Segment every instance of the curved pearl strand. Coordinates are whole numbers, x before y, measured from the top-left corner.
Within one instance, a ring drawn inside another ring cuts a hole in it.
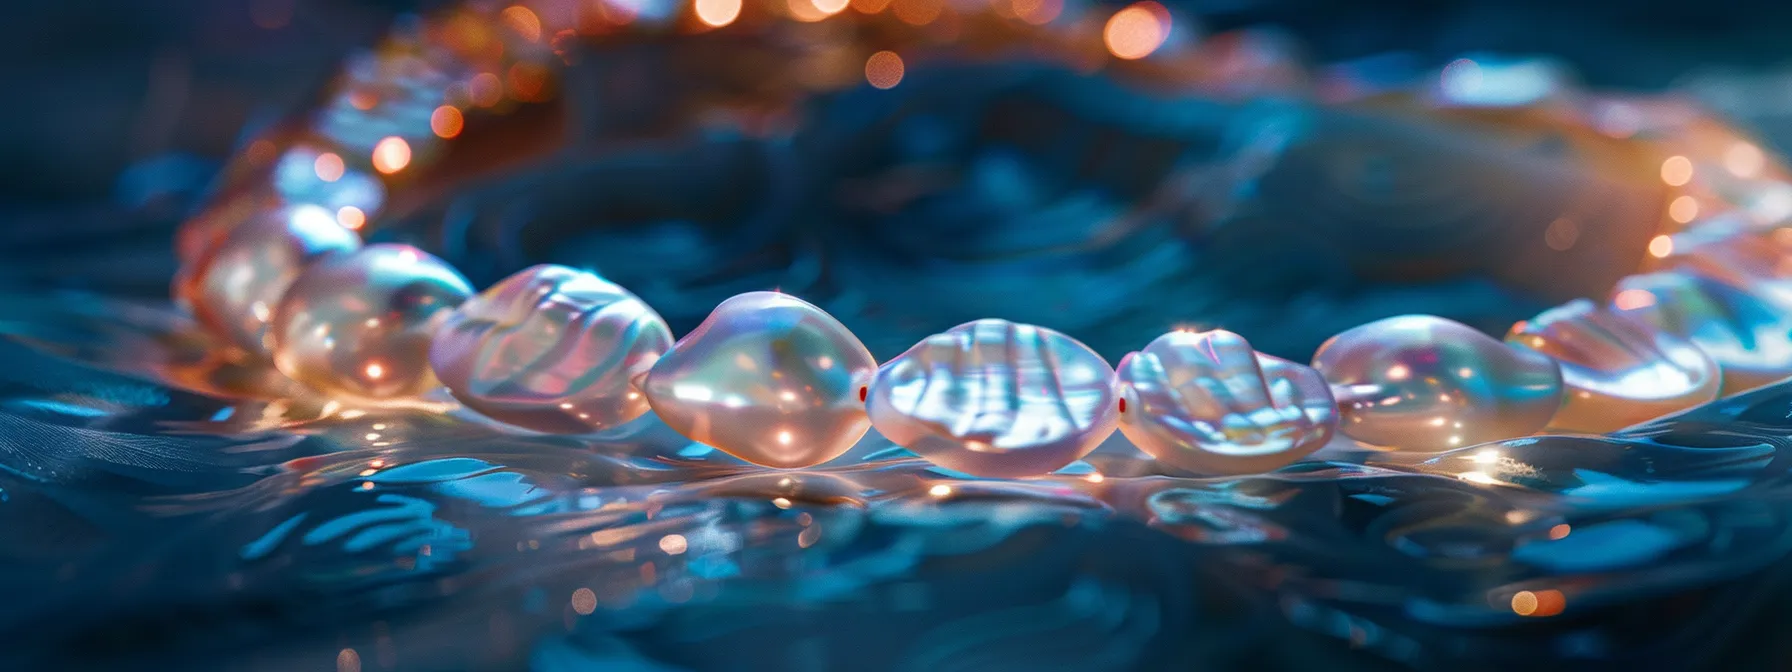
[[[1669,168],[1718,163],[1712,156],[1676,156],[1663,165],[1664,180],[1736,208],[1650,245],[1662,271],[1625,278],[1604,307],[1578,300],[1513,327],[1507,345],[1441,317],[1403,315],[1347,330],[1322,345],[1310,367],[1264,355],[1230,332],[1171,332],[1122,359],[1118,371],[1069,335],[994,319],[971,322],[927,339],[881,367],[846,328],[819,308],[788,295],[757,291],[725,301],[698,329],[674,343],[663,320],[633,294],[590,273],[554,266],[528,268],[477,296],[454,268],[418,249],[400,245],[361,246],[353,231],[377,214],[398,172],[431,160],[474,104],[433,105],[446,89],[493,84],[467,73],[538,68],[552,56],[542,35],[554,27],[520,4],[492,17],[465,8],[395,35],[377,56],[350,63],[340,89],[315,124],[257,142],[226,173],[226,188],[179,232],[176,298],[221,340],[268,356],[285,375],[334,396],[372,400],[413,396],[443,384],[463,405],[501,421],[538,431],[574,433],[614,427],[652,410],[673,430],[751,462],[785,469],[819,464],[845,453],[870,428],[943,467],[982,476],[1017,477],[1049,473],[1087,455],[1116,431],[1172,469],[1195,474],[1247,474],[1278,468],[1313,453],[1338,433],[1372,446],[1429,453],[1551,429],[1596,433],[1661,416],[1792,375],[1792,250],[1751,223],[1783,181],[1670,178]],[[1170,49],[1136,64],[1160,75],[1190,66],[1190,55]],[[1029,38],[1074,43],[1087,37],[1045,26]]]

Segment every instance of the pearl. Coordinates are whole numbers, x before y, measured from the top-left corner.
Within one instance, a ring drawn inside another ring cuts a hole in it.
[[[1758,293],[1716,279],[1685,272],[1671,271],[1629,276],[1620,280],[1613,290],[1611,301],[1615,312],[1656,330],[1689,340],[1717,363],[1722,375],[1722,395],[1728,395],[1769,384],[1792,375],[1792,313]]]
[[[236,228],[196,264],[182,269],[175,286],[177,298],[191,309],[196,320],[210,332],[253,354],[267,350],[263,338],[274,310],[283,294],[307,266],[324,256],[352,252],[362,245],[357,235],[338,224],[334,216],[319,206],[296,206],[263,213]]]
[[[1554,430],[1594,433],[1609,432],[1716,399],[1721,381],[1716,364],[1693,343],[1596,307],[1592,302],[1582,299],[1545,312],[1531,320],[1515,325],[1507,341],[1550,357],[1560,364],[1566,394],[1564,404],[1549,425]]]
[[[1014,478],[1049,473],[1087,455],[1114,431],[1118,415],[1113,370],[1097,353],[1074,339],[1050,329],[984,318],[926,338],[879,370],[868,392],[867,408],[874,426],[884,437],[943,467],[978,476]]]
[[[339,219],[346,209],[370,218],[380,209],[386,198],[385,187],[376,177],[363,170],[344,166],[342,149],[330,149],[308,142],[288,145],[270,164],[229,166],[224,175],[225,189],[207,208],[182,223],[176,234],[176,254],[183,263],[195,263],[239,227],[258,217],[264,212],[285,207],[312,205],[320,207]],[[257,142],[292,143],[290,133]]]
[[[843,324],[814,305],[780,292],[752,292],[729,298],[653,365],[641,386],[652,409],[666,425],[685,436],[752,463],[779,468],[799,468],[823,463],[848,451],[869,429],[860,394],[877,367],[870,353]]]
[[[1412,315],[1383,319],[1350,329],[1329,339],[1316,353],[1313,365],[1334,388],[1343,417],[1340,432],[1368,444],[1418,452],[1435,452],[1501,439],[1528,435],[1545,427],[1561,404],[1562,375],[1556,362],[1538,353],[1510,347],[1465,325],[1436,316]]]
[[[1239,475],[1271,471],[1299,460],[1329,442],[1338,424],[1338,410],[1325,380],[1311,368],[1254,351],[1246,339],[1225,330],[1203,332],[1175,331],[1156,338],[1141,351],[1128,354],[1117,367],[1125,409],[1119,416],[1119,429],[1133,444],[1163,463],[1196,475]]]
[[[294,281],[277,308],[269,333],[274,347],[274,363],[282,373],[319,391],[356,398],[381,399],[421,394],[438,384],[427,363],[431,333],[441,314],[465,301],[473,292],[465,279],[448,264],[412,246],[377,243],[351,253],[326,257],[313,264]]]
[[[539,265],[514,274],[453,310],[434,337],[429,360],[438,377],[463,404],[494,419],[543,432],[578,433],[618,426],[649,411],[647,398],[633,387],[630,380],[645,373],[672,346],[673,338],[663,319],[632,293],[594,274],[556,265]]]

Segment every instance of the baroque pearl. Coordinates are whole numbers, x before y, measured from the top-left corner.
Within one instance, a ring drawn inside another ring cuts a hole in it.
[[[290,287],[275,312],[270,332],[276,367],[287,376],[322,392],[375,400],[419,394],[437,385],[427,363],[431,334],[440,314],[464,302],[472,292],[466,280],[448,264],[409,245],[375,244],[351,253],[326,257],[307,268]]]
[[[1528,435],[1545,427],[1561,404],[1562,375],[1556,362],[1538,353],[1511,347],[1462,324],[1435,316],[1409,315],[1384,319],[1350,329],[1331,338],[1316,353],[1313,365],[1334,388],[1343,418],[1339,431],[1366,444],[1419,452],[1437,452],[1489,441]]]
[[[886,438],[943,467],[984,477],[1022,477],[1050,473],[1090,453],[1114,431],[1118,416],[1112,368],[1097,353],[1072,338],[1050,329],[984,318],[926,338],[879,370],[868,393],[867,406],[874,427]]]
[[[556,265],[538,265],[513,275],[454,309],[434,336],[429,358],[436,375],[465,406],[507,423],[546,432],[577,433],[614,427],[647,413],[647,398],[633,388],[630,380],[645,373],[674,343],[664,320],[632,293],[594,274]]]
[[[338,224],[333,214],[320,207],[310,205],[283,208],[260,214],[232,231],[222,242],[193,266],[183,268],[176,282],[176,296],[191,309],[196,320],[210,332],[253,354],[267,351],[263,338],[278,301],[306,266],[327,255],[351,252],[362,245],[357,235]]]
[[[1119,429],[1133,444],[1163,463],[1191,473],[1203,475],[1238,475],[1272,471],[1310,454],[1329,441],[1338,425],[1338,410],[1326,381],[1312,368],[1256,352],[1243,337],[1225,330],[1202,332],[1176,331],[1159,336],[1141,351],[1127,354],[1117,369],[1125,406],[1119,417]]]
[[[870,426],[862,405],[862,391],[877,368],[872,355],[843,324],[814,305],[778,292],[750,292],[727,299],[653,365],[641,386],[652,409],[665,424],[686,437],[714,447],[743,460],[776,468],[799,468],[823,463],[848,451]]]
[[[1583,298],[1545,312],[1531,320],[1516,324],[1506,340],[1555,359],[1560,365],[1566,394],[1564,403],[1549,426],[1556,430],[1595,433],[1609,432],[1710,401],[1718,395],[1720,378],[1716,364],[1693,343],[1596,307]]]
[[[1792,376],[1792,314],[1753,291],[1694,273],[1670,271],[1624,277],[1614,288],[1611,301],[1615,312],[1649,327],[1693,342],[1716,362],[1722,375],[1722,395],[1728,395],[1758,387]]]

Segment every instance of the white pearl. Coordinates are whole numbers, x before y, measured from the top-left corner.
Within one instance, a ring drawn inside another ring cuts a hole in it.
[[[921,342],[881,368],[871,385],[867,405],[874,427],[888,439],[945,468],[985,477],[1020,477],[1050,473],[1088,454],[1115,430],[1117,411],[1113,370],[1094,350],[1054,330],[993,319],[965,323]]]
[[[1120,429],[1132,443],[1161,462],[1197,475],[1228,475],[1262,473],[1290,464],[1328,443],[1338,423],[1338,412],[1329,388],[1316,371],[1302,365],[1255,352],[1244,338],[1223,330],[1204,332],[1175,331],[1159,337],[1139,352],[1128,354],[1117,369],[1126,406],[1120,414]]]
[[[652,367],[641,386],[654,412],[667,425],[687,437],[753,463],[780,468],[799,468],[823,463],[845,453],[870,428],[862,404],[864,388],[877,364],[863,344],[840,322],[817,307],[792,296],[774,292],[750,292],[725,300],[694,330],[678,342]]]

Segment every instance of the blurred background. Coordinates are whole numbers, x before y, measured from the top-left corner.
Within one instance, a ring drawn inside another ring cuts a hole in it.
[[[1559,133],[1517,156],[1486,144],[1444,144],[1460,127],[1408,128],[1404,121],[1263,95],[1160,98],[1091,88],[1081,78],[1044,71],[970,69],[915,62],[896,99],[853,90],[820,98],[793,139],[730,145],[690,126],[702,149],[668,142],[651,158],[572,150],[395,210],[383,235],[441,253],[483,286],[528,263],[552,261],[594,268],[640,293],[683,332],[729,292],[781,287],[837,311],[884,358],[926,333],[984,315],[1031,321],[1068,330],[1114,359],[1171,325],[1223,326],[1249,334],[1266,351],[1302,359],[1327,335],[1365,320],[1403,312],[1440,313],[1492,331],[1573,296],[1594,296],[1623,271],[1597,255],[1632,256],[1651,233],[1645,217],[1607,213],[1570,255],[1535,259],[1509,249],[1517,236],[1535,245],[1566,204],[1592,199],[1645,210],[1657,207],[1620,174],[1643,162],[1599,156]],[[397,17],[439,4],[340,0],[199,0],[177,3],[79,1],[11,4],[0,30],[0,255],[0,282],[160,298],[175,264],[168,241],[230,155],[251,133],[318,102],[348,53],[375,45]],[[1201,0],[1173,3],[1185,41],[1248,34],[1249,42],[1298,59],[1321,79],[1331,70],[1396,85],[1423,80],[1458,57],[1539,59],[1572,85],[1647,94],[1674,92],[1727,115],[1773,150],[1792,137],[1792,105],[1783,39],[1792,8],[1778,2],[1728,6],[1666,1],[1374,2]],[[1252,161],[1253,142],[1293,118],[1319,118],[1267,169],[1244,184],[1198,184],[1193,207],[1166,213],[1148,203],[1200,147],[1208,164],[1234,167]],[[887,191],[942,162],[954,186],[895,205],[871,203],[865,184]],[[666,79],[634,84],[636,93],[708,86],[672,72],[678,56],[657,52],[633,60]],[[619,123],[572,95],[569,114],[590,127]],[[1468,250],[1498,250],[1503,267],[1463,257]],[[948,103],[926,92],[982,92]],[[1174,167],[1154,165],[1164,152],[1181,152]],[[1100,165],[1099,151],[1130,158]]]

